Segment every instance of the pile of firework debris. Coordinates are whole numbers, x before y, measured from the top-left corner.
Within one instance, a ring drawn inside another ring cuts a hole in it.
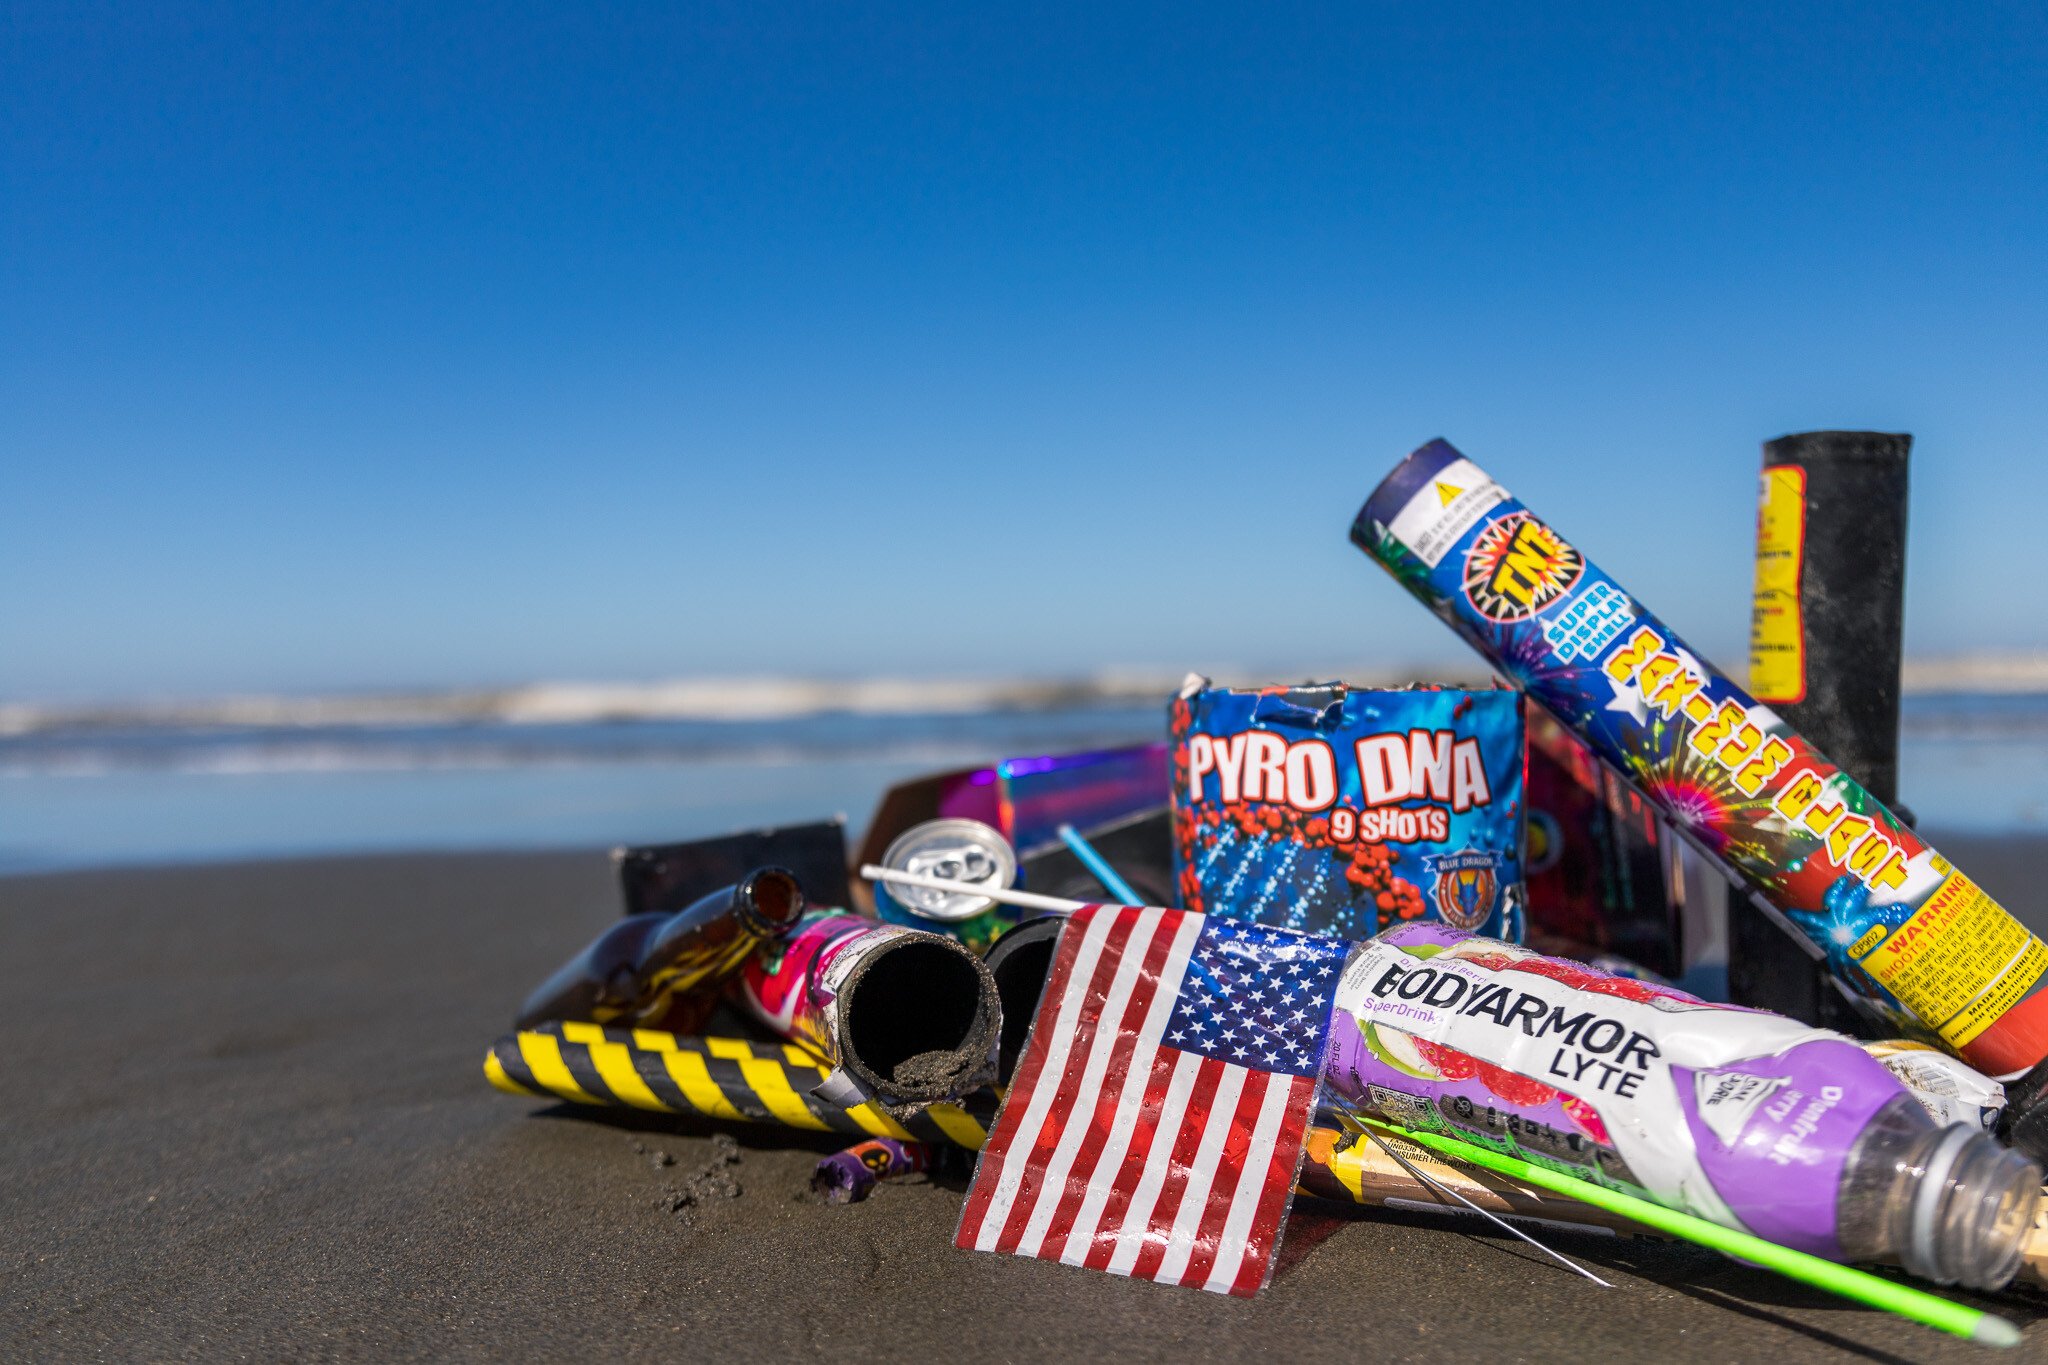
[[[1826,431],[1766,446],[1749,692],[1739,687],[1483,471],[1441,440],[1412,453],[1371,494],[1350,532],[1355,543],[1480,653],[1508,688],[1359,690],[1335,683],[1229,690],[1195,677],[1162,705],[1162,742],[938,774],[887,792],[851,858],[838,820],[619,853],[625,915],[533,992],[484,1062],[490,1082],[513,1093],[838,1133],[858,1142],[819,1163],[818,1192],[851,1203],[882,1180],[950,1162],[971,1173],[956,1244],[1249,1296],[1264,1286],[1295,1197],[1592,1225],[1683,1237],[1983,1342],[2017,1340],[2004,1320],[1838,1264],[1888,1262],[1934,1282],[1996,1291],[2048,1264],[2036,1226],[2048,1137],[2048,947],[1917,835],[1894,794],[1907,437]]]

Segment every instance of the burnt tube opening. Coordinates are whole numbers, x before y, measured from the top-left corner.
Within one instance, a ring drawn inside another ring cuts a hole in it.
[[[984,1077],[1000,1019],[994,983],[981,961],[953,940],[921,934],[896,938],[870,954],[850,984],[842,1004],[842,1063],[877,1094],[892,1102],[925,1103],[957,1097]]]
[[[1008,1083],[1026,1044],[1066,917],[1054,915],[1027,921],[1006,932],[989,950],[985,960],[995,982],[1002,1014],[997,1077],[999,1085]]]

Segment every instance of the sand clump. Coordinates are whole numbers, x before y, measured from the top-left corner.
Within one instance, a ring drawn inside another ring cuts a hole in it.
[[[656,1207],[671,1215],[686,1216],[712,1201],[737,1199],[743,1191],[735,1169],[744,1159],[739,1145],[729,1134],[717,1133],[709,1139],[710,1155],[704,1163],[668,1183],[655,1201]],[[676,1157],[667,1151],[650,1148],[636,1137],[632,1142],[635,1152],[647,1156],[656,1171],[667,1171],[677,1167]]]

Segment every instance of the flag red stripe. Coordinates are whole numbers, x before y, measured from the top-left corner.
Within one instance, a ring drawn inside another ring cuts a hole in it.
[[[1089,922],[1102,907],[1090,905],[1074,912],[1059,936],[1053,965],[1041,997],[1043,1002],[1037,1021],[1045,1027],[1034,1027],[988,1141],[984,1145],[956,1237],[956,1246],[973,1249],[999,1183],[995,1177],[1015,1139],[1051,1047],[1049,1035],[1057,1015],[1054,1003],[1062,997],[1073,974]]]
[[[1155,1144],[1154,1160],[1168,1160],[1167,1177],[1148,1219],[1143,1247],[1129,1274],[1134,1278],[1154,1279],[1166,1251],[1166,1239],[1187,1188],[1189,1170],[1206,1127],[1212,1101],[1228,1064],[1212,1059],[1203,1059],[1182,1122],[1170,1148],[1161,1149]]]
[[[1037,1131],[1018,1135],[1028,1146],[1028,1161],[994,1250],[1015,1255],[1046,1175],[1046,1166],[1072,1113],[1089,1053],[1100,1028],[1105,1000],[1141,908],[1122,907],[1114,909],[1115,919],[1088,981],[1069,985],[1085,993],[1062,1074],[1057,1080],[1043,1078],[1040,1084],[1054,1084],[1054,1099]]]
[[[1200,1286],[1205,1283],[1214,1264],[1216,1250],[1245,1171],[1254,1128],[1271,1086],[1284,1086],[1285,1077],[1252,1071],[1240,1092],[1235,1110],[1229,1115],[1211,1114],[1211,1122],[1227,1122],[1227,1133],[1217,1170],[1209,1191],[1187,1267],[1178,1282],[1184,1285]]]
[[[1106,1269],[1117,1245],[1116,1235],[1122,1224],[1133,1193],[1148,1162],[1175,1064],[1180,1054],[1171,1048],[1160,1048],[1153,1061],[1141,1109],[1135,1119],[1132,1137],[1096,1226],[1084,1264],[1097,1271]]]
[[[1140,969],[1121,1017],[1097,1102],[1092,1106],[1086,1130],[1069,1170],[1056,1208],[1040,1247],[1019,1248],[1030,1254],[1057,1256],[1082,1206],[1126,1087],[1145,1083],[1143,1078],[1131,1075],[1131,1061],[1141,1042],[1140,1034],[1155,995],[1162,989],[1177,990],[1179,983],[1160,983],[1159,976],[1180,926],[1180,914],[1162,916],[1144,949]],[[1155,1040],[1145,1040],[1148,1050],[1157,1046]]]
[[[1273,1154],[1270,1169],[1240,1269],[1229,1290],[1234,1295],[1251,1297],[1263,1286],[1280,1238],[1285,1212],[1299,1165],[1317,1080],[1316,1076],[1291,1078],[1287,1117]]]

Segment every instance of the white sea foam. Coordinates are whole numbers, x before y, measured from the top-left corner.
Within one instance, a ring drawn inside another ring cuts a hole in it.
[[[1944,693],[2029,694],[2048,693],[2048,652],[1986,653],[1904,660],[1901,680],[1906,691],[1917,693]]]
[[[989,761],[989,745],[970,741],[915,738],[896,742],[824,747],[759,742],[688,750],[658,745],[644,748],[533,748],[516,746],[362,743],[233,743],[203,746],[170,746],[147,752],[116,745],[78,745],[43,751],[0,753],[0,781],[52,778],[96,778],[127,774],[217,777],[417,772],[489,771],[661,765],[779,767],[826,762],[869,762],[881,760],[942,768]],[[1137,736],[1104,735],[1097,742],[1128,742]]]
[[[1054,712],[1107,705],[1164,703],[1180,689],[1180,670],[1128,668],[1073,678],[836,679],[777,676],[689,678],[642,682],[552,681],[507,688],[314,695],[235,695],[203,699],[75,704],[0,702],[0,740],[112,731],[173,732],[434,728],[450,726],[553,726],[622,721],[762,722],[818,716],[959,716],[986,713]],[[2048,695],[2048,652],[1975,655],[1907,660],[1902,678],[1908,694]],[[1433,674],[1439,682],[1484,686],[1487,679],[1470,671],[1377,667],[1327,667],[1299,672],[1296,680],[1343,678],[1358,686],[1393,685]],[[1277,670],[1216,670],[1219,680],[1253,685],[1276,681]]]
[[[457,724],[553,725],[622,720],[764,721],[826,714],[901,715],[1056,709],[1164,697],[1170,693],[1170,677],[1160,676],[1114,675],[1078,680],[838,680],[777,677],[684,679],[644,683],[547,682],[506,689],[309,696],[231,696],[201,700],[88,705],[0,704],[0,737],[67,731],[119,729],[173,730],[431,726]]]
[[[0,738],[86,730],[172,730],[430,726],[464,724],[554,725],[617,721],[763,721],[836,714],[876,716],[945,715],[1069,710],[1093,705],[1164,702],[1178,687],[1179,670],[1120,669],[1078,678],[833,679],[777,676],[694,678],[647,682],[541,682],[512,688],[303,696],[243,695],[194,700],[72,705],[0,702]],[[1342,673],[1362,683],[1391,683],[1396,675],[1382,669]]]

